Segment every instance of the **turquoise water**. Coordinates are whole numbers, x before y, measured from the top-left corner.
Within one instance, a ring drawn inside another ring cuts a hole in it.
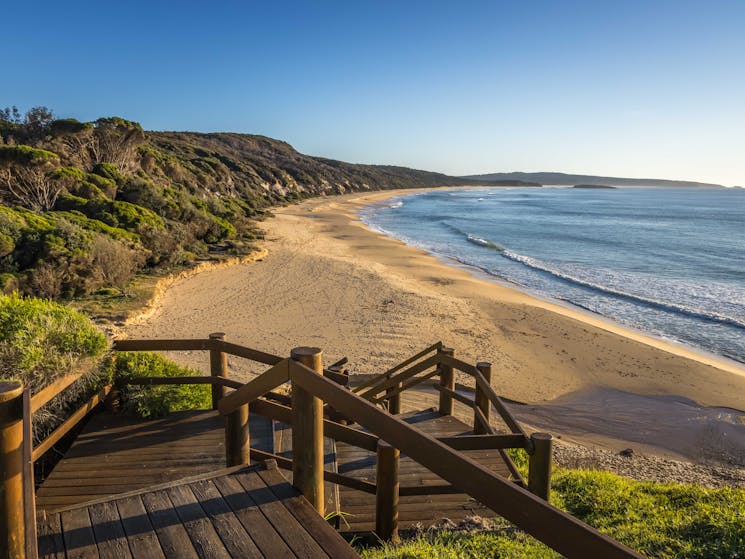
[[[370,227],[434,254],[476,268],[493,277],[507,280],[545,297],[563,300],[646,332],[745,362],[745,189],[635,189],[593,190],[562,188],[495,188],[429,192],[390,199],[384,204],[363,209],[361,217]]]

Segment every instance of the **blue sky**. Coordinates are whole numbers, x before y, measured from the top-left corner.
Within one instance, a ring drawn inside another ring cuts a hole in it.
[[[59,115],[88,120],[113,114],[139,121],[148,129],[230,131],[262,134],[288,141],[302,152],[356,162],[398,164],[456,174],[520,170],[548,170],[641,177],[679,178],[745,185],[745,1],[466,1],[322,1],[294,2],[184,1],[70,2],[17,2],[3,6],[3,60],[0,75],[0,105],[47,105]]]

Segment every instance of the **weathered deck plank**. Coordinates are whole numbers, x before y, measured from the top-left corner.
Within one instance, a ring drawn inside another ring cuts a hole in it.
[[[46,557],[83,558],[113,557],[156,558],[291,558],[298,557],[311,558],[350,559],[359,556],[285,479],[271,462],[270,465],[225,469],[195,479],[178,481],[153,491],[148,490],[92,504],[81,504],[56,512],[39,513],[40,540]],[[111,554],[118,549],[122,554]]]
[[[223,419],[217,412],[211,411],[177,412],[165,418],[147,421],[118,414],[101,413],[94,415],[66,454],[37,491],[37,509],[53,509],[139,489],[225,468],[224,431]],[[259,416],[252,416],[250,420],[252,446],[271,452],[273,448],[273,435],[271,421]]]

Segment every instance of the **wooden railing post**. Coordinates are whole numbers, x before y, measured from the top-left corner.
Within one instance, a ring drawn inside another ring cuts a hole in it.
[[[250,437],[248,421],[249,415],[249,404],[244,404],[231,413],[225,416],[224,422],[225,426],[225,437],[226,465],[229,467],[250,464]],[[227,366],[228,360],[228,354],[215,350],[210,350],[210,373],[212,377],[228,378]],[[225,396],[225,386],[214,384],[212,388],[212,409],[217,410],[219,400]],[[221,332],[209,334],[209,340],[224,340],[225,334]]]
[[[226,466],[229,467],[242,465],[246,465],[250,463],[250,439],[248,422],[249,412],[249,408],[248,403],[240,406],[234,411],[224,416],[225,435]]]
[[[388,399],[388,412],[395,415],[401,413],[401,392],[399,392]],[[402,387],[402,383],[399,383],[394,386],[385,390],[387,394],[398,390]]]
[[[228,361],[228,357],[226,353],[215,350],[210,350],[210,372],[212,377],[219,377],[228,378],[228,371],[227,367]],[[217,384],[212,384],[212,409],[217,410],[217,403],[225,394],[225,387]],[[209,334],[209,340],[225,340],[225,333],[219,332]]]
[[[25,547],[23,476],[23,456],[22,450],[23,440],[22,405],[23,387],[20,382],[10,381],[0,381],[0,559],[22,559],[26,558]]]
[[[552,435],[547,433],[535,433],[530,436],[532,442],[533,450],[529,457],[529,465],[528,488],[535,495],[547,501],[549,500],[552,468]]]
[[[376,485],[376,534],[383,541],[398,540],[399,494],[399,463],[400,451],[381,439],[378,441],[377,454]]]
[[[296,384],[292,383],[291,394],[292,420],[293,484],[323,517],[325,512],[324,485],[323,404],[320,398],[316,397]],[[299,362],[323,376],[322,352],[319,348],[299,347],[292,350],[291,359]]]
[[[480,385],[476,382],[475,393],[475,400],[476,408],[482,413],[488,425],[490,421],[490,401],[486,393],[481,389]],[[492,367],[491,363],[485,362],[480,362],[475,366],[481,373],[487,382],[491,384],[492,371]],[[474,434],[486,434],[490,431],[483,425],[479,419],[479,412],[474,409]]]
[[[448,390],[453,391],[455,390],[455,380],[454,371],[451,366],[440,364],[440,386]],[[439,398],[439,413],[442,415],[452,415],[453,409],[453,398],[447,393],[443,391],[440,391]],[[454,355],[454,349],[442,347],[437,352],[443,354],[453,357]]]

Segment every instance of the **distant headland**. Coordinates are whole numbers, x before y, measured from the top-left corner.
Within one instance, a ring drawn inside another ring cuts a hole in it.
[[[555,172],[509,172],[507,173],[495,173],[472,175],[461,177],[468,180],[487,181],[517,180],[534,182],[544,185],[564,185],[568,186],[581,185],[589,185],[619,187],[661,187],[684,188],[724,188],[719,184],[689,181],[658,179],[643,179],[570,174]]]

